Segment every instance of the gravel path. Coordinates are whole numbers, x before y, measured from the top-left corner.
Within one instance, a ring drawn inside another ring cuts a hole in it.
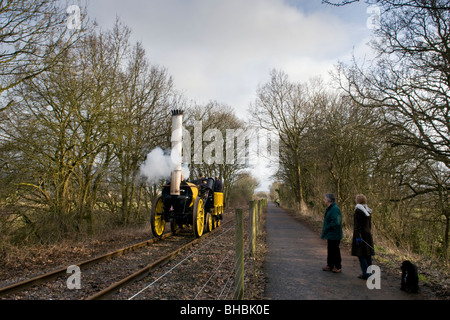
[[[341,251],[343,268],[341,273],[323,272],[322,268],[326,263],[326,241],[320,239],[320,235],[308,225],[293,217],[281,208],[276,207],[273,203],[269,203],[267,211],[266,225],[268,253],[266,257],[265,272],[268,280],[265,292],[266,299],[300,300],[318,299],[322,300],[333,299],[356,300],[402,300],[435,299],[428,289],[422,286],[419,294],[408,294],[400,290],[400,274],[392,274],[380,266],[381,274],[381,289],[368,289],[366,281],[356,278],[361,272],[357,258],[350,256],[350,248],[341,244]]]

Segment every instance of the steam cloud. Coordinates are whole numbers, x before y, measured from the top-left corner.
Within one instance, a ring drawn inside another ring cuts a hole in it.
[[[181,156],[177,154],[172,155],[164,152],[161,148],[157,147],[148,154],[146,159],[140,169],[140,173],[147,178],[147,182],[150,184],[155,184],[164,179],[170,179],[171,173],[176,167],[181,160]],[[182,169],[182,174],[185,179],[189,177],[190,173],[189,168],[183,164]]]

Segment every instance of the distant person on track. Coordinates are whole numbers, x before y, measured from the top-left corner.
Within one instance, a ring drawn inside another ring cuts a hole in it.
[[[357,256],[360,262],[362,274],[357,277],[365,280],[369,278],[371,274],[367,273],[367,269],[372,263],[372,256],[375,255],[372,233],[371,232],[371,216],[372,210],[367,205],[367,198],[362,194],[358,194],[355,199],[356,205],[354,215],[354,227],[351,254],[353,256]]]
[[[280,207],[280,200],[277,198],[275,201],[277,207]]]
[[[335,273],[340,273],[342,269],[341,261],[341,257],[339,245],[343,237],[342,224],[342,217],[341,212],[339,208],[335,202],[335,196],[332,194],[326,194],[324,200],[327,207],[325,213],[322,233],[321,238],[327,240],[327,265],[321,269],[327,271],[331,271]]]

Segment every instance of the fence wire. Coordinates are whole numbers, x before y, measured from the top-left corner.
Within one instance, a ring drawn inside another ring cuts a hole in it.
[[[196,273],[211,274],[203,284],[199,290],[195,294],[193,300],[200,299],[205,290],[215,279],[217,283],[224,283],[221,288],[219,293],[212,299],[221,300],[228,300],[233,298],[239,289],[238,285],[233,288],[233,284],[244,281],[241,276],[235,282],[235,272],[237,267],[243,267],[237,264],[240,260],[244,265],[244,279],[245,278],[254,276],[245,267],[246,262],[250,256],[249,243],[251,223],[249,219],[250,215],[247,210],[244,215],[244,250],[236,257],[234,241],[230,241],[227,246],[223,248],[223,254],[219,257],[220,261],[216,267],[212,270],[210,265],[206,264],[201,265],[201,269],[197,266]],[[222,245],[224,244],[217,240],[232,231],[235,231],[235,224],[225,230],[219,235],[210,240],[195,250],[156,279],[128,299],[132,300],[169,275],[186,261],[191,258],[200,257],[203,249],[212,247],[210,245]],[[234,260],[232,271],[228,271],[230,265],[225,262]],[[223,268],[225,275],[224,277],[220,274]],[[244,259],[241,258],[244,254]]]

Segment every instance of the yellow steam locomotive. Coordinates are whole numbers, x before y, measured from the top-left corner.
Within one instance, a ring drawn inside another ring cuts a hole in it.
[[[178,229],[191,226],[194,234],[197,238],[219,226],[223,216],[223,192],[214,192],[214,179],[210,178],[202,178],[193,183],[182,181],[181,168],[182,130],[182,122],[183,110],[172,110],[172,152],[179,155],[180,162],[176,167],[172,173],[170,183],[163,186],[161,195],[156,198],[153,203],[150,219],[152,232],[155,237],[161,237],[164,233],[166,222],[170,222],[171,231],[175,233]]]

